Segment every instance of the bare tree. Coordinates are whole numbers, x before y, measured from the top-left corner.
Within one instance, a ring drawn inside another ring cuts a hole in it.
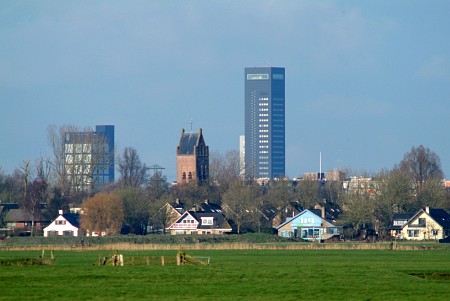
[[[320,183],[318,181],[314,180],[302,179],[297,185],[296,190],[295,188],[296,193],[296,197],[297,196],[302,207],[306,209],[312,207],[319,199],[319,187]]]
[[[226,186],[232,181],[239,178],[240,174],[240,164],[239,151],[227,151],[224,155],[217,152],[210,153],[210,161],[209,165],[210,171],[210,178],[212,182],[218,184],[222,186]]]
[[[82,191],[88,191],[95,187],[103,173],[105,169],[109,168],[110,163],[114,160],[114,151],[109,150],[108,145],[107,137],[103,135],[97,135],[90,127],[80,131],[75,126],[69,125],[62,126],[58,128],[54,125],[50,125],[47,130],[47,137],[53,152],[52,168],[57,178],[58,185],[64,194],[69,194],[73,191],[77,192]]]
[[[34,236],[36,218],[41,217],[41,205],[47,202],[48,198],[48,189],[47,174],[44,168],[43,160],[38,160],[36,163],[36,171],[37,177],[30,183],[31,179],[33,178],[31,169],[29,161],[25,161],[23,165],[20,170],[23,178],[23,197],[21,201],[21,206],[24,211],[28,214],[31,219],[31,236]]]
[[[278,210],[285,206],[291,201],[295,200],[295,195],[293,186],[291,181],[279,180],[281,181],[275,181],[269,188],[267,192],[267,202],[273,205]]]
[[[398,169],[408,174],[415,180],[416,184],[416,189],[419,194],[427,180],[436,179],[442,180],[443,176],[443,172],[441,168],[440,158],[437,154],[424,146],[421,145],[417,147],[412,147],[411,151],[405,154],[403,160],[399,164]]]
[[[78,131],[76,127],[72,125],[67,125],[59,127],[53,124],[48,126],[47,131],[47,137],[48,141],[53,153],[53,159],[51,162],[54,172],[57,178],[58,186],[60,186],[63,194],[69,190],[66,171],[64,167],[65,167],[65,149],[64,145],[66,136],[66,133]]]
[[[4,202],[11,203],[17,202],[17,200],[21,200],[23,197],[23,181],[22,176],[19,171],[16,170],[13,174],[9,175],[5,174],[1,169],[0,174],[0,201]]]
[[[120,183],[125,187],[139,187],[147,183],[148,177],[148,172],[149,168],[143,163],[141,161],[137,153],[136,149],[130,147],[126,147],[122,155],[119,159],[119,166],[118,170],[121,175]]]
[[[252,213],[255,209],[252,188],[246,185],[240,180],[236,180],[231,184],[229,189],[224,193],[222,203],[222,207],[225,213],[225,215],[235,226],[237,233],[240,233],[243,225],[254,220]]]

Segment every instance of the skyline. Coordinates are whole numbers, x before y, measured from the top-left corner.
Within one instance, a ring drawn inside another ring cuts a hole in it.
[[[0,166],[9,174],[24,161],[52,155],[46,136],[47,126],[72,124],[81,128],[105,124],[115,125],[116,150],[119,154],[128,146],[136,149],[142,161],[149,166],[156,164],[165,168],[163,173],[170,181],[176,178],[176,149],[181,128],[190,128],[191,118],[193,130],[201,128],[211,153],[239,149],[239,136],[244,134],[244,68],[255,66],[284,66],[286,74],[286,176],[295,177],[319,170],[319,152],[323,153],[323,171],[340,168],[372,172],[393,168],[413,146],[424,145],[439,155],[445,176],[450,179],[450,142],[446,135],[449,121],[446,113],[450,110],[450,38],[448,34],[450,1],[382,1],[362,3],[355,1],[247,1],[243,3],[224,1],[132,1],[80,1],[3,1],[0,5],[0,97]]]

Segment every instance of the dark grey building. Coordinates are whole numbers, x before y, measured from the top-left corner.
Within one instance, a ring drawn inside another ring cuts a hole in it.
[[[277,67],[253,67],[245,69],[245,175],[247,179],[257,179],[266,178],[271,179],[285,176],[285,69]]]

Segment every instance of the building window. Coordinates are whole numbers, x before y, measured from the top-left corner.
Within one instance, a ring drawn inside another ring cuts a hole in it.
[[[408,236],[411,237],[419,237],[419,230],[408,230]]]
[[[419,221],[419,226],[425,227],[426,225],[426,218],[419,218],[418,223]]]
[[[211,217],[204,217],[206,218],[202,218],[202,225],[213,225],[213,218]]]

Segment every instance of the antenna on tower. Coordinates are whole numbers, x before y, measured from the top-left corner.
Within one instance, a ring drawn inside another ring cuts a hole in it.
[[[192,133],[192,126],[193,122],[192,118],[190,118],[190,130]]]
[[[321,152],[319,152],[319,170],[320,176],[322,173],[322,159]]]
[[[319,154],[319,169],[318,180],[320,181],[324,180],[324,176],[322,172],[322,155],[320,151]]]

